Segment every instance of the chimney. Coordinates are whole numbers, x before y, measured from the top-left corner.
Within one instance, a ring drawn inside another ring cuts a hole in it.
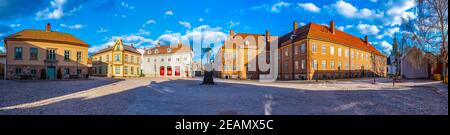
[[[266,30],[266,35],[265,33],[266,38],[266,42],[270,42],[270,34],[269,30]]]
[[[46,32],[51,32],[51,24],[49,23],[47,23],[46,28]]]
[[[160,47],[160,43],[159,40],[156,46],[156,47]]]
[[[334,34],[335,34],[335,23],[332,19],[332,21],[330,21],[330,26],[329,24],[331,32]]]
[[[298,30],[298,22],[296,21],[294,21],[293,26],[293,30],[294,32],[297,28]]]
[[[234,35],[234,30],[232,28],[230,31],[230,37],[233,37]]]
[[[364,37],[364,41],[366,45],[369,45],[368,42],[369,44],[368,40],[368,36],[367,35]]]
[[[131,47],[134,48],[134,46],[135,45],[131,44]]]

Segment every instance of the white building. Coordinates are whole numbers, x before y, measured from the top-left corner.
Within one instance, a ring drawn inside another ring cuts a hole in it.
[[[146,49],[143,55],[142,67],[143,73],[146,77],[193,77],[194,73],[192,67],[193,50],[190,46],[186,45],[179,44],[177,45],[170,45],[162,46],[158,45],[154,48]]]

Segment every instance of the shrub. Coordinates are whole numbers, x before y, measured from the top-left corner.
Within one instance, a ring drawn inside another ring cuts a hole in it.
[[[62,79],[62,73],[60,67],[57,72],[57,79]]]
[[[40,79],[43,80],[47,79],[46,70],[45,69],[41,69],[40,74]]]

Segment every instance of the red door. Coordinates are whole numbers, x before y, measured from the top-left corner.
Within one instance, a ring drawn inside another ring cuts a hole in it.
[[[167,76],[172,76],[172,70],[171,66],[167,66]]]
[[[180,68],[181,67],[177,66],[175,68],[175,76],[180,76]]]
[[[164,71],[165,72],[164,66],[161,66],[160,69],[160,76],[164,76],[165,75]]]

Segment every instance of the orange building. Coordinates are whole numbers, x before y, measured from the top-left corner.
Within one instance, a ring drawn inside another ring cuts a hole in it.
[[[218,58],[220,59],[218,76],[222,78],[243,79],[259,79],[259,74],[264,74],[269,71],[261,71],[259,65],[259,55],[265,52],[267,57],[270,52],[269,50],[270,46],[270,39],[275,37],[271,37],[269,31],[264,34],[257,34],[239,33],[235,34],[234,30],[230,30],[230,35],[233,39],[229,38],[221,48],[217,56],[221,56]],[[261,42],[265,42],[266,47],[265,50],[261,50],[257,45]],[[267,64],[271,61],[266,60]],[[264,39],[260,38],[264,36]]]
[[[336,29],[334,21],[330,21],[329,27],[311,22],[301,27],[298,27],[298,23],[294,22],[292,31],[284,35],[279,38],[279,75],[278,79],[286,80],[299,79],[311,80],[312,79],[333,79],[359,77],[368,77],[374,74],[378,76],[386,76],[386,62],[387,58],[382,54],[373,46],[369,43],[367,35],[364,39],[362,39]]]

